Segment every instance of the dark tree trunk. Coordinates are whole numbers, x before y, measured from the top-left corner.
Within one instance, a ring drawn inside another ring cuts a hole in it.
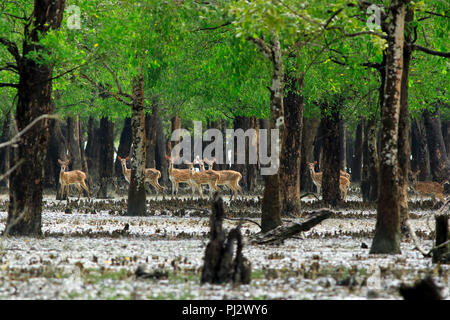
[[[168,163],[165,158],[166,152],[166,140],[163,129],[163,125],[161,117],[158,116],[156,120],[157,131],[156,140],[156,146],[155,155],[156,167],[161,173],[161,180],[162,184],[166,184],[169,182],[168,171]]]
[[[435,240],[435,247],[432,253],[432,263],[439,263],[446,264],[450,263],[450,243],[443,245],[444,243],[448,241],[450,237],[449,226],[448,222],[450,217],[448,213],[446,214],[435,215],[435,235],[436,233]]]
[[[178,129],[181,129],[181,120],[179,116],[177,115],[176,115],[171,118],[171,135],[169,136],[169,140],[174,131]],[[172,150],[174,146],[180,143],[181,137],[177,137],[179,138],[175,141],[171,141],[170,145],[169,143],[168,146],[168,154],[170,155]]]
[[[364,120],[364,129],[363,152],[363,168],[361,186],[363,201],[368,201],[373,202],[377,200],[378,196],[379,167],[379,163],[377,147],[377,118],[375,114],[369,119]]]
[[[316,118],[307,118],[303,117],[302,139],[301,148],[301,174],[300,178],[301,190],[308,192],[312,192],[314,187],[307,166],[307,162],[314,162],[314,147],[316,136],[320,122],[320,119]]]
[[[340,111],[342,99],[337,99],[336,101],[326,102],[321,105],[322,117],[321,126],[322,124],[322,135],[323,157],[321,167],[323,173],[322,178],[322,198],[325,203],[333,207],[337,206],[338,202],[341,200],[339,184],[340,172],[340,135],[339,133]]]
[[[314,143],[313,159],[319,163],[319,171],[321,171],[322,159],[323,151],[322,153],[323,147],[323,128],[322,119],[317,129],[316,137]]]
[[[88,128],[87,132],[88,136],[87,145],[86,144],[85,154],[87,165],[89,169],[89,174],[87,177],[88,183],[91,187],[93,185],[93,181],[99,181],[99,175],[100,141],[100,136],[99,131],[100,129],[96,127],[96,122],[93,117],[89,117],[88,124]]]
[[[379,192],[375,233],[370,253],[381,253],[396,254],[401,252],[400,247],[400,203],[398,177],[398,141],[402,75],[403,61],[404,27],[406,8],[406,1],[402,0],[393,0],[389,9],[388,36],[388,46],[386,50],[386,74],[384,92],[384,97],[381,112],[380,171],[380,185]]]
[[[360,182],[361,180],[362,165],[363,153],[363,120],[360,120],[357,126],[356,132],[356,136],[354,146],[354,157],[352,163],[352,181],[356,182]]]
[[[69,150],[70,170],[81,170],[82,168],[81,155],[79,139],[79,132],[78,115],[75,120],[73,117],[68,117],[66,123],[67,121],[67,144]]]
[[[138,77],[133,79],[133,95],[132,114],[131,125],[132,129],[133,151],[131,157],[131,173],[130,184],[128,194],[128,200],[127,215],[132,216],[144,216],[146,212],[145,169],[146,153],[145,115],[144,104],[144,78],[142,74]]]
[[[345,171],[348,172],[352,173],[353,164],[354,158],[354,143],[352,135],[353,134],[349,131],[351,130],[346,130],[346,139],[345,137],[346,145],[346,167]]]
[[[61,200],[66,199],[67,195],[61,194],[61,191],[59,181],[60,166],[58,163],[58,159],[65,161],[66,157],[67,145],[66,140],[61,131],[60,121],[56,120],[52,122],[50,130],[50,140],[47,153],[46,168],[45,174],[47,180],[48,178],[48,183],[56,189],[56,200]]]
[[[152,114],[146,114],[145,119],[146,128],[145,126],[147,142],[146,140],[146,168],[155,168],[156,154],[156,149],[157,127],[158,109],[158,105],[157,101],[153,101],[152,110]]]
[[[427,139],[430,159],[430,165],[432,178],[434,181],[441,182],[450,178],[450,163],[446,153],[445,146],[442,134],[440,116],[439,108],[439,104],[437,102],[433,113],[425,109],[423,113]]]
[[[256,188],[257,184],[258,170],[258,164],[248,164],[247,169],[247,186],[248,186],[247,190],[250,192],[254,192]],[[256,148],[257,152],[259,152],[259,127],[257,119],[254,115],[251,116],[249,120],[250,121],[250,125],[249,127],[255,130],[257,135]],[[257,158],[259,162],[259,155]]]
[[[345,120],[341,118],[339,121],[339,141],[340,149],[339,166],[340,170],[346,171],[347,163],[347,148],[346,131],[346,127]]]
[[[428,148],[426,138],[426,131],[422,115],[420,118],[413,119],[411,127],[412,127],[412,146],[414,151],[413,154],[414,166],[411,162],[411,170],[415,172],[420,169],[418,180],[423,181],[429,180],[430,172],[430,165]]]
[[[282,214],[288,215],[293,214],[300,214],[301,207],[300,196],[300,175],[301,153],[301,145],[303,121],[303,112],[304,108],[303,95],[303,76],[297,79],[292,77],[286,77],[286,85],[288,89],[284,99],[285,121],[285,132],[283,140],[283,152],[280,157],[280,182],[281,194]]]
[[[50,121],[45,119],[36,123],[33,128],[23,135],[14,153],[13,163],[24,162],[10,176],[10,198],[7,221],[4,233],[8,235],[21,236],[42,236],[41,224],[43,179],[44,165],[48,145]],[[50,28],[55,30],[59,28],[62,20],[65,5],[65,1],[36,0],[34,4],[33,19],[30,26],[26,28],[21,58],[17,60],[19,71],[18,100],[16,111],[16,123],[19,131],[23,130],[33,120],[43,114],[51,114],[53,110],[53,105],[51,101],[53,67],[47,64],[38,64],[26,56],[32,51],[39,56],[49,54],[39,43],[40,37],[45,35]]]
[[[444,141],[445,148],[447,153],[447,158],[450,158],[450,120],[445,120],[443,121],[442,122],[442,133]],[[450,108],[449,104],[445,106],[448,108]]]
[[[6,141],[10,140],[11,136],[10,131],[11,133],[10,126],[12,125],[12,121],[15,121],[12,119],[12,115],[13,114],[10,113],[6,114],[5,119],[3,122],[2,130],[2,134],[0,139],[0,143],[6,142]],[[8,146],[9,147],[1,148],[0,151],[0,172],[5,173],[9,170],[10,166],[10,161],[9,156],[11,151],[9,150],[12,149]],[[9,178],[7,177],[2,181],[0,181],[1,186],[8,186],[8,182]]]
[[[123,128],[121,133],[120,138],[119,144],[117,152],[118,154],[121,158],[125,158],[130,155],[130,151],[132,142],[132,138],[131,119],[132,118],[128,117],[124,119],[124,121]],[[119,178],[123,176],[121,164],[120,160],[116,159],[115,158],[115,163],[114,170],[116,177]]]
[[[240,182],[244,192],[248,192],[248,186],[247,167],[249,156],[248,149],[249,151],[249,138],[245,138],[245,164],[237,164],[238,147],[235,138],[235,141],[233,153],[234,157],[233,161],[232,170],[238,171],[242,174],[242,178]],[[241,128],[245,132],[249,127],[249,118],[242,116],[235,116],[233,122],[233,127],[235,131]]]
[[[109,186],[112,182],[113,173],[114,167],[114,123],[107,118],[103,117],[100,120],[100,131],[99,133],[100,153],[98,165],[99,169],[99,174],[100,186],[97,197],[101,199],[105,199],[108,198],[108,192]]]
[[[412,31],[409,23],[413,21],[414,16],[414,12],[412,9],[408,9],[405,18],[405,23],[409,26],[405,35],[405,41],[403,51],[403,68],[401,82],[401,95],[399,121],[398,154],[398,170],[400,213],[401,225],[403,226],[406,221],[409,217],[408,206],[408,173],[410,169],[410,144],[409,133],[410,129],[409,120],[408,93],[408,87],[409,83],[408,79],[410,62],[412,51],[411,46],[407,44],[412,41]]]

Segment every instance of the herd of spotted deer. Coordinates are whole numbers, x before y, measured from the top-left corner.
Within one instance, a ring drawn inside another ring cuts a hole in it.
[[[230,199],[237,198],[238,190],[242,195],[242,189],[238,182],[243,178],[240,172],[232,170],[212,170],[213,165],[217,159],[209,160],[205,157],[202,161],[198,156],[193,162],[184,161],[188,165],[188,169],[178,169],[174,168],[174,163],[177,159],[166,155],[169,165],[168,173],[172,186],[172,195],[177,195],[179,184],[184,183],[188,184],[191,188],[193,197],[196,191],[203,197],[202,185],[209,185],[210,197],[214,191],[219,191],[218,186],[222,185],[226,186],[233,192]],[[417,176],[420,172],[420,170],[416,172],[408,171],[412,178],[411,189],[420,196],[420,202],[422,206],[424,196],[431,196],[435,205],[437,197],[444,204],[444,185],[450,181],[446,180],[441,183],[430,181],[417,181]],[[80,198],[83,187],[89,195],[89,190],[86,184],[86,174],[82,171],[78,170],[66,171],[70,160],[63,161],[58,160],[61,166],[60,177],[61,192],[66,188],[68,194],[70,184],[75,185],[79,192],[78,198]],[[164,192],[165,188],[160,185],[158,181],[161,176],[160,171],[154,168],[147,168],[145,171],[145,182],[149,182],[158,192]],[[340,188],[342,199],[346,200],[351,177],[349,173],[340,170],[339,188]],[[313,163],[307,163],[308,169],[313,182],[317,189],[319,195],[322,183],[322,172],[316,172],[315,167],[317,160]],[[127,168],[127,162],[130,157],[122,158],[118,156],[122,166],[122,172],[127,182],[130,183],[131,175],[131,169]],[[194,164],[199,164],[200,170],[195,169]],[[205,162],[209,168],[205,169]]]

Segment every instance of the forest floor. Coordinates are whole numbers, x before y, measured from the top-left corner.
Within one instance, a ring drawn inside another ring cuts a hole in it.
[[[444,298],[450,299],[449,265],[436,265],[417,251],[409,238],[402,238],[400,255],[369,255],[375,225],[376,213],[374,205],[362,203],[356,195],[350,195],[346,204],[328,219],[308,231],[277,246],[244,244],[244,255],[252,264],[251,283],[247,285],[199,285],[205,247],[208,242],[210,201],[206,200],[176,200],[148,195],[148,217],[125,217],[127,199],[123,196],[108,200],[78,201],[73,197],[68,205],[65,201],[56,201],[54,194],[45,194],[42,218],[43,238],[13,237],[0,237],[0,299],[300,299],[402,299],[398,290],[402,283],[411,284],[431,273]],[[415,202],[411,202],[411,221],[423,247],[428,251],[432,245],[434,222],[431,201],[425,201],[423,209]],[[259,196],[245,196],[225,207],[228,217],[246,217],[259,223],[260,207]],[[321,207],[321,203],[310,197],[302,200],[303,217],[285,219],[291,221],[302,220],[313,210]],[[5,229],[7,214],[7,195],[0,196],[0,233]],[[139,265],[149,272],[158,271],[155,279],[140,279],[134,275]],[[258,225],[246,221],[242,228],[243,235],[248,236],[259,232]],[[228,230],[237,225],[238,221],[225,220],[224,225]]]

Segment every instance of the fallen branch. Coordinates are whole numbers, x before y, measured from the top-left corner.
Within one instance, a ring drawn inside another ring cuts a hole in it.
[[[320,209],[320,210],[313,212],[313,216],[301,223],[292,223],[280,226],[276,228],[265,233],[260,233],[255,235],[251,238],[250,243],[255,244],[277,244],[282,243],[285,239],[290,238],[297,234],[308,230],[312,228],[324,220],[330,217],[334,211],[327,209]]]
[[[420,244],[416,234],[411,225],[409,219],[407,219],[404,223],[407,227],[412,239],[414,243],[415,249],[416,249],[426,257],[430,257],[431,255],[431,251],[427,253],[425,250],[424,251],[420,245]]]

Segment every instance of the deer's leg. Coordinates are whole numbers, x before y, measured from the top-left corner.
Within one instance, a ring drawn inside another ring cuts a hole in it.
[[[78,201],[80,198],[82,193],[82,189],[80,185],[80,183],[76,183],[75,185],[79,192],[78,195]]]
[[[81,185],[87,193],[88,194],[88,198],[89,200],[90,196],[89,190],[84,180],[83,182],[82,180]]]

